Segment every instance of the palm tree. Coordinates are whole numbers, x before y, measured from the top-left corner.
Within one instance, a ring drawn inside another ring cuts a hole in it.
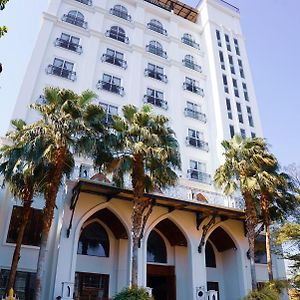
[[[240,191],[245,201],[245,207],[247,235],[249,246],[250,262],[252,282],[252,288],[253,290],[257,288],[254,253],[255,241],[255,229],[258,222],[258,218],[255,203],[256,194],[259,192],[259,188],[256,176],[257,171],[261,165],[263,160],[266,165],[272,164],[272,160],[268,157],[264,157],[265,149],[266,145],[264,140],[260,138],[248,139],[244,139],[239,136],[235,136],[229,141],[223,141],[222,145],[225,151],[225,162],[216,171],[214,178],[216,186],[223,189],[225,194],[231,194],[236,191]]]
[[[36,285],[36,300],[42,300],[42,290],[41,281],[45,266],[47,240],[54,215],[54,211],[56,204],[56,199],[59,188],[63,182],[64,176],[72,172],[74,165],[74,157],[75,153],[80,154],[84,150],[79,148],[84,146],[89,147],[89,144],[80,143],[80,140],[92,135],[94,126],[98,128],[98,134],[102,125],[102,121],[104,113],[100,106],[90,103],[97,97],[92,91],[86,91],[79,95],[70,90],[55,88],[46,88],[44,91],[44,104],[32,104],[31,107],[40,114],[41,119],[29,125],[29,129],[26,137],[33,142],[37,139],[42,138],[46,147],[43,154],[43,159],[47,165],[47,181],[44,187],[43,192],[45,200],[45,206],[43,212],[43,219],[41,243],[37,266]]]
[[[174,132],[167,124],[169,119],[162,115],[154,115],[150,106],[144,105],[139,112],[136,107],[132,105],[127,105],[122,108],[124,118],[116,116],[112,126],[115,132],[114,136],[111,140],[114,151],[114,156],[112,162],[107,166],[107,171],[113,173],[113,181],[119,186],[124,186],[124,175],[130,174],[133,191],[133,208],[131,216],[132,226],[132,267],[131,286],[137,286],[137,276],[138,264],[137,255],[143,235],[145,225],[152,211],[152,204],[150,199],[144,197],[144,192],[149,192],[174,185],[178,179],[174,169],[181,166],[178,144]],[[95,157],[99,157],[96,152]]]
[[[21,220],[11,265],[11,269],[8,280],[7,291],[14,287],[15,278],[18,264],[20,257],[21,247],[26,226],[28,222],[31,209],[32,200],[35,194],[39,192],[43,184],[43,173],[44,169],[42,163],[39,159],[42,149],[38,143],[33,147],[22,140],[22,136],[26,127],[25,121],[19,120],[13,120],[12,123],[14,131],[8,133],[7,137],[10,143],[3,146],[0,150],[0,156],[2,161],[0,165],[0,173],[3,175],[4,181],[13,197],[21,200],[23,204]]]

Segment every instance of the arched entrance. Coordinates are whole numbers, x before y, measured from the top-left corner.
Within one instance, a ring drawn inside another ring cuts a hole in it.
[[[74,299],[79,300],[106,300],[112,297],[117,291],[119,282],[126,282],[124,268],[127,264],[128,254],[128,237],[126,229],[117,216],[107,207],[95,213],[85,221],[81,228],[78,244],[75,279]]]
[[[236,300],[241,298],[241,295],[239,285],[239,273],[241,265],[238,263],[237,248],[235,243],[227,232],[221,227],[217,227],[209,236],[205,246],[205,254],[207,285],[207,290],[214,290],[218,291],[218,300]]]
[[[148,236],[147,245],[147,286],[152,288],[153,295],[156,300],[176,300],[176,297],[180,288],[178,285],[179,280],[184,285],[181,278],[182,274],[184,276],[185,269],[187,265],[187,241],[184,235],[174,222],[169,219],[165,219],[158,223]],[[181,270],[179,275],[178,277],[178,270]]]

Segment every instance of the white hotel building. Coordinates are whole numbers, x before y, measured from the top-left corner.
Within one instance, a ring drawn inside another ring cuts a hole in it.
[[[262,136],[262,132],[251,74],[240,24],[240,16],[237,8],[221,0],[204,0],[195,8],[174,0],[50,0],[48,9],[43,14],[43,23],[19,95],[13,117],[32,121],[37,117],[27,108],[30,103],[40,101],[44,86],[56,86],[71,89],[79,93],[87,89],[93,90],[98,96],[97,102],[107,111],[108,124],[112,115],[120,113],[123,105],[131,103],[138,107],[150,102],[156,113],[167,115],[180,143],[182,168],[178,185],[162,194],[145,195],[153,200],[153,212],[147,223],[139,254],[139,285],[152,288],[156,300],[185,300],[208,299],[209,290],[217,290],[220,300],[237,300],[242,298],[251,287],[250,266],[247,256],[248,247],[243,220],[242,204],[238,198],[224,197],[212,184],[213,173],[222,161],[221,141],[238,133],[244,136]],[[49,240],[47,266],[44,278],[45,291],[43,299],[52,300],[59,296],[63,299],[98,300],[110,299],[130,282],[130,222],[132,192],[128,189],[120,189],[102,180],[85,161],[79,161],[73,180],[67,183],[67,189],[61,190]],[[19,263],[19,270],[15,288],[21,299],[33,299],[34,279],[39,248],[39,234],[42,200],[37,198],[33,204],[32,217],[26,233]],[[21,212],[17,202],[13,201],[6,189],[2,187],[0,202],[0,295],[4,290],[16,238],[17,230],[14,225]],[[259,283],[268,280],[262,236],[257,246],[257,275]],[[283,262],[274,256],[274,272],[276,279],[285,277]]]

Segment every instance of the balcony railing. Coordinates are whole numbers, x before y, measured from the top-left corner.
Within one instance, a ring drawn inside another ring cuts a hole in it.
[[[118,9],[112,8],[111,8],[109,12],[113,15],[121,18],[130,22],[131,22],[132,18],[129,14],[125,12]]]
[[[204,141],[197,138],[192,138],[194,137],[187,136],[186,139],[186,143],[189,147],[190,146],[206,151],[207,153],[209,149],[208,147],[208,143]]]
[[[199,49],[200,49],[200,45],[194,41],[186,37],[182,37],[181,39],[182,43],[183,43],[194,48]]]
[[[55,45],[59,47],[60,47],[76,52],[80,54],[82,53],[82,46],[78,44],[70,42],[60,38],[57,38],[55,42]]]
[[[76,1],[89,6],[92,6],[92,0],[74,0]]]
[[[48,65],[47,72],[47,74],[50,74],[58,76],[74,81],[76,80],[76,72],[72,71],[73,70],[68,70],[64,68],[55,66],[53,65]]]
[[[105,34],[106,37],[109,37],[116,40],[124,43],[129,44],[129,39],[128,37],[124,35],[111,30],[107,30]]]
[[[124,88],[118,85],[112,84],[114,83],[110,83],[100,80],[99,80],[96,86],[98,89],[102,89],[113,93],[118,94],[121,96],[124,96],[125,92],[124,93]]]
[[[148,23],[147,24],[147,28],[151,30],[161,34],[167,36],[167,30],[162,27],[150,22]]]
[[[201,112],[191,109],[186,107],[184,111],[185,112],[185,116],[193,118],[201,121],[205,123],[207,122],[207,118],[205,114]]]
[[[87,29],[87,23],[84,19],[70,15],[66,14],[64,14],[62,18],[62,21],[72,24],[76,26],[81,27],[85,29]]]
[[[202,72],[202,69],[200,65],[196,64],[192,61],[191,60],[183,59],[182,62],[185,67],[189,68],[198,72]]]
[[[183,86],[184,90],[187,90],[194,93],[199,95],[203,97],[204,97],[204,90],[201,88],[192,84],[185,82],[184,81]]]
[[[117,56],[110,55],[105,53],[105,54],[102,55],[101,60],[104,62],[106,62],[120,67],[126,69],[127,67],[127,62],[125,60],[115,57]]]
[[[147,45],[146,47],[146,51],[159,56],[163,58],[167,59],[167,55],[166,51],[163,51],[163,49],[157,47],[152,45]]]
[[[167,75],[155,71],[150,69],[145,69],[144,73],[145,75],[146,76],[159,80],[166,83],[168,82]]]
[[[188,178],[194,180],[207,184],[211,184],[211,175],[207,173],[194,169],[188,169],[187,174]]]
[[[143,101],[145,102],[143,103],[149,103],[155,106],[162,108],[166,110],[168,109],[168,102],[162,99],[147,95],[144,95]]]

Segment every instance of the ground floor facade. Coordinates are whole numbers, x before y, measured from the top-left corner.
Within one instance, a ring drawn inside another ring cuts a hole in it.
[[[161,196],[151,196],[153,211],[147,222],[138,255],[138,286],[149,287],[156,300],[189,300],[208,299],[207,291],[218,291],[218,300],[239,300],[247,293],[251,285],[249,260],[247,256],[248,247],[242,214],[236,210],[228,210],[203,204],[183,202],[165,198]],[[48,244],[47,265],[43,283],[45,287],[43,299],[50,300],[60,297],[65,300],[69,299],[84,300],[108,300],[130,283],[131,265],[131,216],[132,204],[130,191],[119,190],[104,184],[83,181],[82,184],[70,183],[67,194],[61,192]],[[10,220],[17,217],[19,212],[7,192],[3,191],[0,204],[1,232],[0,260],[1,276],[0,281],[4,282],[7,276],[13,249],[14,228]],[[39,247],[34,245],[35,237],[29,234],[28,245],[23,245],[16,285],[23,289],[21,299],[30,299],[34,293],[34,276]],[[282,260],[274,259],[275,277],[282,279],[285,275]],[[257,264],[258,282],[267,280],[266,264]],[[37,213],[32,218],[37,224],[39,217]],[[42,204],[36,201],[36,209]]]

